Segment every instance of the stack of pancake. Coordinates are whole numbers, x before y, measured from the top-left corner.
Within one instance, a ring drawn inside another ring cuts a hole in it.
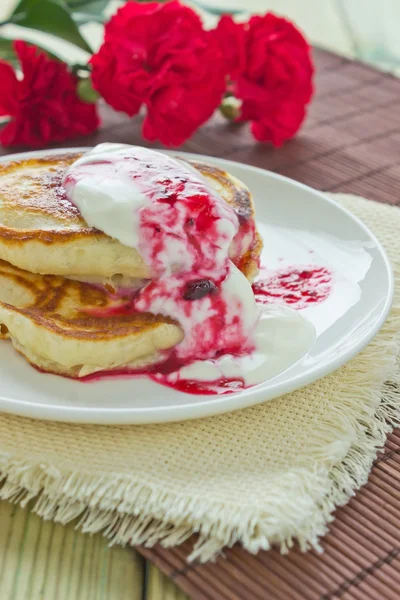
[[[163,316],[129,311],[129,298],[152,277],[148,267],[135,249],[128,247],[87,225],[76,208],[66,197],[62,182],[66,170],[81,154],[66,151],[59,154],[0,163],[0,338],[10,339],[16,349],[32,364],[42,370],[72,377],[81,377],[95,372],[129,368],[141,368],[160,360],[164,352],[182,341],[183,333],[178,323]],[[191,163],[238,213],[243,227],[254,220],[254,209],[250,192],[244,185],[228,173],[206,163]],[[255,276],[262,243],[257,233],[256,239],[250,239],[241,257],[236,263],[250,281]]]

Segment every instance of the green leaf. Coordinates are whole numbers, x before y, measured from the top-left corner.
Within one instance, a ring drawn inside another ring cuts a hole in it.
[[[22,13],[29,9],[37,3],[37,0],[20,0],[20,1],[16,6],[11,16]]]
[[[244,12],[244,10],[234,9],[225,9],[212,6],[206,3],[204,3],[198,0],[192,0],[192,3],[210,14],[216,15],[218,16],[226,14],[234,15],[236,14],[240,14]]]
[[[94,22],[105,23],[105,18],[103,13],[110,0],[66,0],[68,6],[71,11],[74,21],[80,25],[90,22]]]
[[[19,62],[17,56],[14,51],[13,44],[15,39],[0,37],[0,59],[1,59],[10,63],[14,66],[19,66]],[[44,52],[51,58],[55,60],[61,60],[60,58],[52,53],[46,49],[36,44],[31,44],[40,49],[40,50]]]
[[[66,3],[72,11],[84,12],[88,14],[92,13],[97,14],[101,13],[105,9],[108,4],[110,0],[66,0]]]
[[[103,14],[96,15],[88,13],[78,12],[73,12],[72,16],[76,24],[80,26],[90,22],[96,22],[101,24],[105,24],[106,18]]]
[[[9,22],[28,28],[37,30],[54,35],[79,47],[92,54],[91,48],[81,34],[77,25],[74,21],[66,4],[60,0],[21,0],[10,18]]]

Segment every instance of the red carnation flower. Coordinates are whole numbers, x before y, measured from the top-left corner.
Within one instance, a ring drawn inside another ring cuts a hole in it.
[[[216,38],[228,58],[229,74],[231,81],[229,89],[242,103],[237,120],[252,120],[252,133],[259,141],[269,141],[279,147],[284,141],[294,136],[304,119],[307,105],[312,97],[313,89],[312,79],[313,69],[309,46],[302,34],[287,20],[269,13],[262,17],[258,16],[252,17],[247,24],[236,24],[230,16],[222,17],[215,31]]]
[[[245,29],[246,23],[236,23],[231,16],[223,15],[220,19],[214,32],[224,56],[224,60],[226,73],[230,76],[231,80],[234,80],[245,71],[246,65]]]
[[[86,103],[79,99],[76,89],[78,80],[68,70],[65,64],[49,58],[42,52],[22,41],[15,41],[14,47],[20,61],[23,77],[19,81],[10,64],[0,61],[0,79],[2,83],[2,92],[0,100],[0,116],[8,116],[12,119],[0,132],[0,141],[4,146],[25,145],[36,147],[43,146],[51,142],[57,142],[77,136],[89,134],[97,128],[99,123],[95,105]]]
[[[145,3],[127,2],[106,25],[104,44],[91,60],[93,86],[111,106],[132,116],[136,114],[142,105],[147,105],[147,114],[143,127],[143,136],[150,140],[159,140],[166,145],[178,146],[192,135],[197,128],[209,118],[219,104],[225,89],[225,72],[222,53],[212,33],[204,30],[199,16],[190,8],[175,1],[164,3]]]

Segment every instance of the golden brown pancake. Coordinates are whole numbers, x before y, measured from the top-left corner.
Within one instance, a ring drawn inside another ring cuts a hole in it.
[[[129,302],[129,297],[118,297],[108,293],[105,288],[69,280],[59,276],[31,274],[0,260],[0,338],[10,338],[16,349],[34,365],[43,370],[63,375],[79,377],[98,371],[117,369],[121,367],[142,367],[158,360],[161,352],[174,346],[182,340],[183,334],[179,326],[172,319],[147,313],[130,313],[120,309]]]
[[[81,154],[72,151],[40,158],[29,158],[0,163],[0,258],[16,266],[34,273],[51,274],[105,283],[123,279],[130,280],[150,277],[149,269],[137,251],[124,245],[101,232],[88,226],[77,209],[66,197],[62,182],[65,171]],[[201,162],[190,162],[235,210],[244,226],[247,220],[254,220],[254,208],[250,192],[244,184],[226,172],[214,166]],[[251,279],[256,275],[258,259],[261,249],[261,240],[258,235],[255,245],[249,236],[244,254],[236,261],[247,265],[247,275]]]

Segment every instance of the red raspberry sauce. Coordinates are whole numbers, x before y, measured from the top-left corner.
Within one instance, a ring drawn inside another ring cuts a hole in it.
[[[320,303],[326,300],[331,293],[332,285],[332,273],[325,267],[292,268],[276,271],[264,280],[256,281],[253,285],[253,289],[257,302],[261,304],[277,303],[281,304],[285,304],[297,310],[301,310],[312,304]]]
[[[73,379],[82,383],[89,383],[106,379],[142,377],[146,377],[156,382],[181,392],[197,395],[223,395],[232,393],[245,388],[244,382],[241,378],[235,379],[225,379],[213,382],[206,382],[191,380],[180,380],[173,383],[168,380],[168,374],[176,371],[192,361],[186,361],[178,359],[174,351],[168,359],[161,363],[137,370],[129,369],[119,369],[94,373],[80,378],[76,377],[61,376],[67,379]],[[48,374],[46,371],[34,365],[31,365],[38,371],[44,374]]]

